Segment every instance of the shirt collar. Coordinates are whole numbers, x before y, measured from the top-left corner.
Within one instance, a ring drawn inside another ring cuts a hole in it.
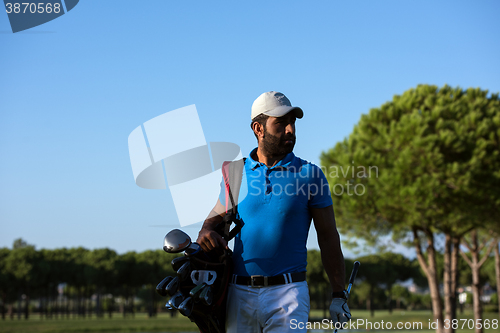
[[[277,167],[286,169],[292,164],[295,157],[294,153],[292,152],[288,154],[273,167],[268,169],[272,169]],[[249,155],[248,160],[250,169],[253,170],[261,166],[265,166],[266,165],[262,163],[254,160],[252,157],[253,154],[256,154],[257,148],[254,148]]]

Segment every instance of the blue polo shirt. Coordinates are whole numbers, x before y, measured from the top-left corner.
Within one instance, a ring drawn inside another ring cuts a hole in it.
[[[238,212],[244,223],[242,230],[235,238],[233,259],[234,265],[234,274],[244,276],[257,275],[272,276],[281,274],[305,271],[307,264],[307,251],[306,244],[311,221],[310,208],[322,208],[332,205],[332,201],[328,183],[322,171],[318,166],[297,157],[292,152],[287,155],[272,168],[268,168],[265,164],[256,161],[251,157],[256,151],[256,147],[245,161],[241,195],[246,190],[246,196],[240,202],[238,206]],[[225,205],[225,187],[222,181],[219,198],[221,203]]]

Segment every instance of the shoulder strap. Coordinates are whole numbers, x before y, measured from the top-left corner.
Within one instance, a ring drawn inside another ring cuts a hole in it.
[[[245,158],[235,161],[227,161],[223,163],[222,169],[226,190],[226,214],[230,209],[235,215],[237,212],[237,208],[239,192],[241,185],[244,164]]]
[[[226,200],[225,204],[226,208],[226,217],[225,219],[226,223],[224,227],[224,233],[227,241],[233,238],[241,229],[243,222],[239,219],[237,210],[239,193],[241,185],[245,158],[234,161],[227,161],[223,163],[222,170],[225,186]],[[229,230],[231,222],[235,222],[236,226],[230,232]]]

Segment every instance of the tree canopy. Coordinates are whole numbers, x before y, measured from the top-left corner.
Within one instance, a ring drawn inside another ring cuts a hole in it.
[[[435,230],[461,229],[466,230],[471,227],[463,221],[477,221],[476,216],[484,213],[484,207],[496,208],[500,207],[500,101],[497,94],[490,95],[481,89],[466,89],[419,85],[377,108],[362,116],[349,137],[321,155],[321,164],[327,170],[326,174],[334,194],[339,193],[340,186],[353,188],[359,184],[357,193],[364,189],[363,195],[337,195],[336,208],[339,225],[343,232],[350,232],[369,240],[373,240],[380,235],[392,232],[398,237],[404,236],[410,226],[420,226],[424,224]],[[333,168],[343,170],[335,173]]]
[[[500,204],[500,103],[499,96],[477,88],[462,89],[445,86],[421,85],[396,96],[390,101],[362,116],[350,136],[321,155],[321,163],[336,199],[336,210],[339,228],[344,234],[363,238],[374,245],[380,236],[392,233],[394,239],[400,242],[411,240],[415,247],[419,262],[427,277],[431,292],[435,319],[442,321],[442,306],[437,275],[435,235],[440,233],[445,235],[444,257],[444,271],[446,310],[447,317],[454,316],[454,305],[458,259],[458,250],[461,238],[470,231],[478,227],[497,227]]]

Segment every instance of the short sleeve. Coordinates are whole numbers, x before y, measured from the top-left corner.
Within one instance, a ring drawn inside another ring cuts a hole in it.
[[[333,204],[331,196],[330,188],[327,180],[322,170],[317,166],[313,164],[310,164],[310,172],[309,201],[309,207],[314,208],[322,208],[327,207]]]

